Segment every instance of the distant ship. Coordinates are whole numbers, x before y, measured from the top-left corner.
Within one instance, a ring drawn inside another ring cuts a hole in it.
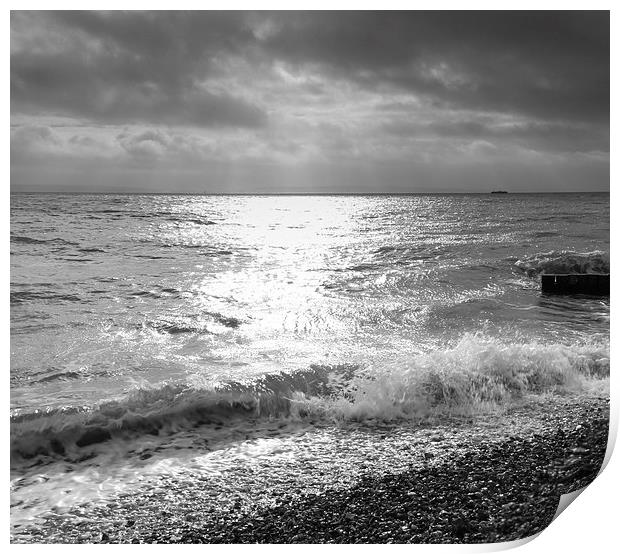
[[[509,192],[502,190],[498,190],[494,191],[491,191],[491,194],[506,194]]]

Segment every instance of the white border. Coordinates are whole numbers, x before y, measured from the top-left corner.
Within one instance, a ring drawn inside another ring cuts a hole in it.
[[[620,489],[620,461],[616,452],[602,473],[549,527],[533,540],[493,545],[397,545],[388,547],[397,550],[417,551],[483,552],[504,550],[525,543],[521,548],[522,553],[577,552],[611,552],[619,544],[617,528],[617,494]],[[507,9],[523,10],[532,9],[564,10],[569,9],[612,10],[612,1],[544,1],[524,0],[499,4],[488,1],[457,1],[437,0],[433,2],[375,1],[359,0],[355,2],[315,0],[295,2],[294,9],[344,9],[357,10],[380,9],[443,9],[447,10],[468,9],[488,10]],[[23,10],[30,9],[248,9],[274,10],[291,9],[291,3],[280,1],[253,2],[236,0],[225,2],[204,2],[181,0],[175,2],[117,1],[83,3],[75,1],[46,2],[40,1],[9,2],[4,14],[3,29],[9,30],[9,9]],[[5,361],[4,370],[7,381],[10,358],[8,293],[10,281],[8,252],[10,229],[9,203],[10,181],[9,139],[10,115],[7,109],[2,153],[7,180],[5,184],[3,230],[6,249],[2,264],[2,275],[5,293],[4,332],[0,338]],[[5,105],[9,104],[10,58],[10,33],[6,32],[5,54],[2,59],[5,84],[2,89]],[[617,110],[612,102],[611,184],[616,182],[617,147],[614,139],[618,121]],[[620,395],[616,379],[611,377],[612,401],[611,436],[616,437],[618,426],[618,399]],[[618,60],[618,18],[613,10],[611,16],[611,46],[612,60]],[[385,545],[372,545],[338,546],[322,545],[321,549],[370,550],[389,548]],[[10,549],[31,550],[46,548],[58,551],[66,549],[67,545],[9,545]],[[615,318],[611,320],[612,373],[615,371]],[[282,545],[274,548],[309,551],[315,547],[308,545]],[[9,490],[5,487],[6,532],[8,545],[9,511]],[[612,216],[611,234],[615,245],[619,229]],[[8,446],[9,426],[8,417],[4,420],[4,444]],[[246,545],[242,548],[256,548],[270,552],[275,546]],[[9,389],[6,381],[2,391],[5,396],[5,406],[9,406]],[[137,548],[178,548],[171,545],[144,545]],[[616,71],[612,71],[612,91],[618,91]],[[616,195],[611,186],[611,207],[614,214]],[[224,546],[208,545],[209,550],[237,548]],[[92,549],[92,545],[74,545],[70,549]],[[612,294],[614,298],[619,290],[612,279]],[[612,251],[612,272],[615,276],[615,255]],[[137,545],[116,545],[121,551]],[[9,463],[7,454],[5,458],[7,476]],[[180,548],[193,548],[189,544]]]

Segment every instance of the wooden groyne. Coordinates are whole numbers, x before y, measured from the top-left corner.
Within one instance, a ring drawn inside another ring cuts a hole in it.
[[[581,294],[599,296],[610,296],[610,274],[543,274],[541,277],[541,286],[542,292],[552,294]]]

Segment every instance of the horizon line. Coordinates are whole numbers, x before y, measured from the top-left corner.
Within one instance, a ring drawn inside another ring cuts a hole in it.
[[[10,194],[63,194],[86,195],[155,195],[178,196],[403,196],[426,195],[486,195],[497,194],[503,195],[562,194],[610,194],[610,190],[604,190],[594,191],[590,190],[574,191],[506,191],[502,190],[490,191],[469,191],[435,192],[429,191],[407,192],[318,192],[200,192],[173,192],[151,191],[86,191],[64,190],[10,190]]]

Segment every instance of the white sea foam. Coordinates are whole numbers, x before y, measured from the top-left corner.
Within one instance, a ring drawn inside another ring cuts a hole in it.
[[[595,381],[606,380],[609,375],[609,347],[608,343],[573,346],[561,344],[509,343],[479,335],[466,334],[454,347],[363,368],[352,366],[316,366],[304,372],[267,376],[251,384],[227,383],[214,388],[196,388],[183,384],[168,384],[160,387],[137,389],[116,401],[103,403],[90,409],[65,409],[15,415],[12,421],[12,454],[17,458],[41,455],[75,455],[106,441],[142,435],[164,436],[200,425],[224,425],[233,420],[252,418],[322,418],[326,420],[422,418],[435,413],[470,413],[508,404],[527,394],[586,390]]]
[[[363,376],[356,377],[347,385],[347,393],[336,398],[304,398],[298,395],[295,402],[297,411],[317,412],[318,407],[326,415],[337,418],[354,419],[389,419],[421,417],[437,412],[468,413],[508,403],[528,393],[539,394],[550,392],[581,391],[591,387],[591,382],[605,380],[609,375],[609,344],[567,346],[562,344],[508,343],[478,335],[467,334],[451,349],[441,350],[373,368]]]

